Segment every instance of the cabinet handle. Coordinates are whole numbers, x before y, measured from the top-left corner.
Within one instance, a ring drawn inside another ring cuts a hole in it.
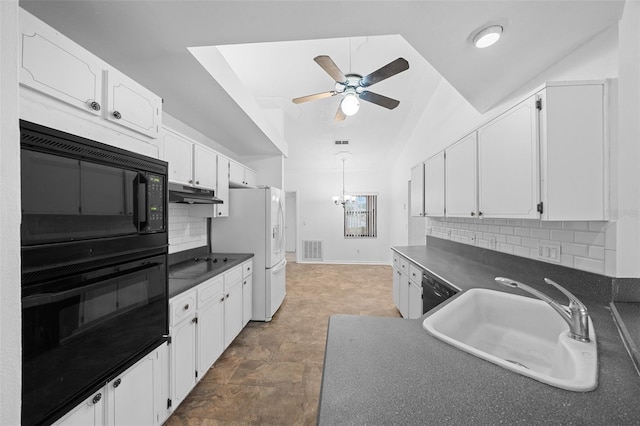
[[[100,111],[101,107],[99,103],[95,101],[89,101],[88,104],[91,109],[95,111]]]
[[[475,216],[475,213],[473,211],[469,214],[472,216]]]
[[[220,300],[220,302],[224,302],[225,299],[224,294],[223,296]]]
[[[226,296],[227,300],[229,298],[229,294],[227,294]]]
[[[92,400],[93,405],[94,404],[97,404],[101,399],[103,394],[99,393],[97,394],[96,394]]]
[[[118,111],[114,111],[113,113],[113,117],[118,120],[121,119],[122,116],[120,112]]]
[[[193,183],[193,180],[190,179],[188,182],[191,184]]]
[[[218,215],[222,215],[222,212],[218,212]]]
[[[198,321],[197,317],[195,317],[190,321],[195,324],[198,322]]]
[[[480,210],[478,213],[478,216],[482,216],[483,214]]]
[[[189,309],[189,304],[187,304],[183,307],[183,311],[184,309],[185,311]]]
[[[119,378],[115,380],[113,384],[113,387],[116,388],[121,384],[121,379]]]
[[[199,181],[196,181],[196,184],[199,184]]]
[[[246,285],[247,283],[246,279],[243,283],[243,285]]]

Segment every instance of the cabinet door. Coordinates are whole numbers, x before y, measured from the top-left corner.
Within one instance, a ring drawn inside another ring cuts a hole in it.
[[[243,165],[233,160],[229,160],[229,182],[243,186],[245,183],[244,169],[245,169]]]
[[[409,288],[408,315],[409,319],[416,319],[422,316],[422,290],[421,286],[414,282],[410,282]]]
[[[105,71],[106,85],[105,93],[107,106],[105,117],[108,120],[143,134],[154,138],[158,136],[161,122],[161,113],[162,99],[133,80],[114,70]]]
[[[20,71],[20,83],[30,87],[80,109],[99,116],[102,114],[101,109],[105,108],[102,99],[102,74],[104,63],[92,54],[24,10],[19,8],[19,17],[21,44]]]
[[[224,303],[225,299],[223,293],[218,293],[214,302],[206,307],[198,310],[198,373],[198,378],[201,378],[215,362],[224,350]]]
[[[105,424],[104,417],[104,404],[106,391],[104,387],[103,389],[88,398],[68,413],[54,424],[56,426],[102,426]]]
[[[445,155],[443,151],[425,161],[424,165],[425,185],[424,197],[425,209],[425,215],[430,216],[444,216],[445,212]]]
[[[548,87],[540,93],[541,103],[540,122],[541,134],[541,171],[543,211],[542,220],[566,221],[577,220],[582,221],[607,220],[607,149],[604,136],[605,129],[604,84],[580,84],[582,85]]]
[[[243,328],[243,321],[242,282],[238,281],[235,285],[231,286],[225,293],[225,316],[224,324],[225,330],[224,334],[225,342],[225,349],[231,343]]]
[[[243,313],[243,317],[242,326],[245,327],[252,317],[252,307],[253,293],[252,276],[250,275],[243,278],[242,299],[243,307],[242,311]]]
[[[217,204],[215,207],[217,217],[229,217],[229,159],[218,154],[217,159],[217,189],[216,194],[217,198],[223,200],[223,204]]]
[[[539,198],[538,157],[538,127],[535,97],[531,97],[482,127],[478,131],[479,183],[479,213],[485,217],[508,218],[538,218],[537,205]]]
[[[404,274],[400,274],[399,279],[399,311],[403,318],[409,318],[409,290],[410,282],[408,276]]]
[[[253,170],[246,168],[245,167],[244,174],[244,181],[246,186],[253,188],[257,188],[257,173]]]
[[[108,419],[107,424],[111,426],[122,425],[153,425],[157,422],[154,410],[154,393],[159,383],[155,383],[154,378],[155,363],[157,363],[157,352],[154,351],[145,357],[111,382],[107,383],[108,401]]]
[[[424,163],[420,163],[411,169],[411,203],[410,208],[411,216],[419,217],[424,216]]]
[[[175,409],[182,401],[196,384],[196,332],[195,315],[171,328],[171,392],[172,408]]]
[[[193,144],[193,151],[194,177],[194,185],[198,187],[216,191],[217,173],[217,156],[215,152],[197,144]]]
[[[171,182],[186,185],[191,185],[193,176],[192,161],[192,149],[193,143],[180,135],[173,132],[165,128],[163,139],[163,160],[168,162],[168,180]]]
[[[394,305],[399,309],[400,307],[400,282],[402,273],[400,271],[397,267],[394,267],[393,271],[392,292],[392,296]]]
[[[477,213],[477,152],[476,133],[474,132],[454,144],[446,150],[446,217],[476,217]]]

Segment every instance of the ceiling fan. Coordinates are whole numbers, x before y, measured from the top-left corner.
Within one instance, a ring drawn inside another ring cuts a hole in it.
[[[359,99],[370,102],[388,109],[394,109],[399,105],[400,101],[366,90],[369,86],[391,77],[408,69],[409,67],[408,61],[403,58],[399,58],[391,62],[377,70],[363,77],[358,74],[344,74],[329,56],[325,55],[321,55],[314,58],[314,61],[324,69],[336,82],[334,90],[292,99],[293,102],[297,104],[330,97],[340,94],[344,95],[335,117],[335,121],[342,121],[348,116],[353,115],[359,110]]]

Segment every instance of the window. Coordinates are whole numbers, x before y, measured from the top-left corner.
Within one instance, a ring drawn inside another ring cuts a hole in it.
[[[344,207],[344,238],[373,238],[377,237],[377,195],[355,195],[355,201],[352,203],[346,203]]]

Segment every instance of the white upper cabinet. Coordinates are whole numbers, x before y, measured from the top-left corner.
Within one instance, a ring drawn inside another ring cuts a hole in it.
[[[20,83],[92,114],[100,116],[103,107],[102,82],[103,62],[89,52],[22,9],[19,9],[20,34],[21,40],[20,73]]]
[[[235,187],[244,187],[257,188],[257,176],[256,172],[248,168],[242,164],[237,162],[233,160],[229,160],[229,182],[230,186]]]
[[[180,134],[165,127],[163,130],[163,151],[162,159],[168,162],[169,166],[169,182],[216,191],[217,183],[217,154],[216,152],[197,143]]]
[[[157,138],[161,123],[162,99],[150,91],[121,73],[91,53],[24,10],[20,9],[19,21],[20,25],[20,83],[63,102],[149,137]]]
[[[527,99],[478,129],[479,199],[479,215],[488,218],[538,218],[537,205],[539,201],[538,144],[538,122],[535,96]]]
[[[439,216],[441,217],[445,215],[445,153],[442,151],[425,161],[424,166],[424,194],[425,216]]]
[[[217,153],[214,151],[200,145],[194,144],[193,149],[194,179],[194,184],[199,187],[210,188],[215,191],[217,186]]]
[[[602,82],[580,83],[548,86],[539,94],[540,104],[540,125],[541,131],[540,146],[542,219],[558,221],[577,220],[608,220],[608,148],[605,123],[607,86]]]
[[[422,162],[411,168],[411,199],[410,210],[411,216],[419,217],[424,215],[424,164]]]
[[[163,160],[169,162],[169,174],[168,179],[171,182],[187,185],[191,185],[193,180],[193,157],[192,150],[193,142],[178,134],[164,127],[163,138]]]
[[[113,122],[154,138],[158,136],[161,119],[162,99],[131,79],[120,73],[113,71],[105,71],[105,81],[107,110],[105,112],[105,118]]]
[[[452,145],[446,149],[446,217],[463,217],[472,218],[478,216],[477,199],[477,139],[476,132],[473,132]]]

